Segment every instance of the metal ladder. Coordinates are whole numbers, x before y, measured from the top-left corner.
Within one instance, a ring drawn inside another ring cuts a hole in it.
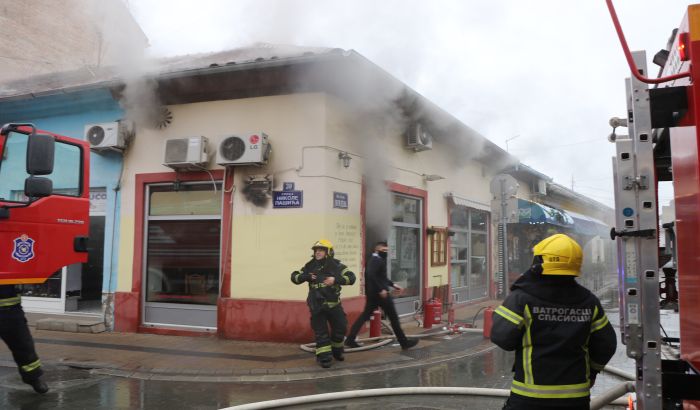
[[[628,137],[615,138],[616,156],[613,160],[615,190],[616,228],[610,235],[617,238],[620,293],[620,313],[622,341],[626,346],[627,356],[636,360],[636,378],[637,408],[647,410],[662,409],[662,381],[659,303],[658,219],[649,94],[648,86],[633,77],[626,79]],[[643,76],[647,74],[646,55],[644,51],[633,52],[634,59]]]

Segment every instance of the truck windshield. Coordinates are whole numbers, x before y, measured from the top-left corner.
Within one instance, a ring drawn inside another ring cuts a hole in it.
[[[26,171],[26,161],[28,141],[29,137],[23,133],[10,132],[6,137],[0,162],[0,201],[7,202],[28,203],[29,199],[24,194],[24,182],[29,175]],[[56,140],[54,160],[54,170],[52,174],[43,176],[52,180],[53,184],[53,194],[77,197],[81,195],[82,180],[81,151],[79,146],[66,143]]]

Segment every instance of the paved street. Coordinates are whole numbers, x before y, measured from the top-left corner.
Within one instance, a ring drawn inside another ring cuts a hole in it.
[[[511,381],[512,353],[503,352],[478,334],[433,337],[422,340],[417,348],[405,352],[393,344],[366,352],[348,354],[346,362],[336,363],[327,371],[314,364],[313,355],[301,351],[297,345],[223,340],[211,337],[182,337],[121,333],[80,334],[33,330],[39,352],[46,366],[48,383],[53,391],[44,396],[37,395],[20,382],[8,351],[0,345],[0,409],[216,409],[258,401],[331,392],[388,387],[479,387],[508,389]],[[484,409],[501,409],[503,399],[473,398],[442,396],[411,396],[352,400],[313,406],[318,409],[391,409],[406,408],[457,409],[466,407]],[[605,374],[600,376],[592,393],[597,395],[620,382],[619,378]],[[624,354],[624,347],[620,347],[612,364],[629,372],[634,368]],[[475,306],[459,313],[462,322],[469,322],[480,307]],[[423,331],[416,323],[406,322],[405,327],[409,333],[416,334]],[[666,330],[673,334],[673,315],[664,314]],[[616,309],[607,312],[613,325],[618,323]]]

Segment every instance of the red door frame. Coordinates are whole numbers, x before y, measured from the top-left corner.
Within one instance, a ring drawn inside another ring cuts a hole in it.
[[[132,283],[131,292],[116,292],[115,297],[115,330],[134,332],[138,331],[173,334],[196,334],[201,333],[179,330],[156,330],[142,326],[142,309],[143,305],[142,294],[144,260],[143,261],[145,220],[146,213],[145,206],[145,193],[147,185],[158,183],[172,183],[176,181],[189,182],[205,182],[212,179],[223,180],[222,217],[222,234],[220,262],[221,271],[220,292],[220,298],[230,297],[231,277],[231,245],[232,189],[224,189],[233,185],[233,171],[213,170],[209,172],[196,172],[178,173],[172,172],[139,174],[135,174],[135,203],[134,244],[132,270]]]

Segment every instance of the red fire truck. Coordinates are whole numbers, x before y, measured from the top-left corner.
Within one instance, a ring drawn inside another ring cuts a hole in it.
[[[5,124],[0,131],[0,284],[19,284],[42,283],[57,270],[66,265],[87,261],[87,240],[89,224],[89,144],[83,141],[38,130],[31,124]]]
[[[654,55],[654,63],[661,67],[658,78],[649,77],[644,51],[630,52],[628,48],[611,0],[606,0],[632,74],[626,81],[627,101],[627,115],[610,120],[617,152],[614,159],[616,226],[611,233],[612,238],[617,240],[619,261],[621,334],[627,355],[636,361],[635,387],[638,409],[700,408],[700,304],[696,299],[700,294],[700,151],[700,85],[694,83],[700,76],[700,5],[690,5],[680,25],[673,33],[665,48]],[[658,188],[661,181],[672,181],[675,201],[675,220],[660,227],[658,217]],[[675,306],[677,296],[681,338],[661,337],[660,305]],[[680,343],[680,358],[665,357],[663,345]],[[666,246],[660,250],[659,239],[662,228],[666,230]],[[616,135],[614,129],[619,126],[627,127],[628,135]],[[678,285],[677,294],[675,290],[676,277]]]

